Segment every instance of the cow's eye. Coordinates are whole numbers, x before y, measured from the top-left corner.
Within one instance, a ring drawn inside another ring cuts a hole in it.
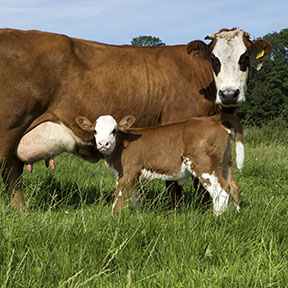
[[[116,134],[116,129],[113,129],[112,134]]]
[[[210,59],[211,64],[215,74],[216,74],[216,77],[220,71],[221,65],[221,64],[218,58],[212,53]]]
[[[239,63],[241,71],[244,71],[242,72],[246,71],[247,67],[251,66],[250,65],[250,55],[247,51],[241,55],[239,61]]]
[[[97,133],[97,131],[95,130],[93,130],[95,136]]]

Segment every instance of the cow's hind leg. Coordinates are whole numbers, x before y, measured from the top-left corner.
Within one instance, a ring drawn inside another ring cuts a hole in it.
[[[5,121],[0,123],[0,166],[2,178],[6,187],[11,202],[11,206],[21,211],[24,207],[24,203],[23,196],[21,190],[20,191],[21,186],[23,167],[23,162],[16,157],[14,153],[20,140],[22,134],[25,127],[20,127],[12,129],[10,126],[5,126],[6,122]]]
[[[21,189],[22,177],[23,167],[23,163],[17,158],[13,155],[9,155],[8,157],[1,162],[1,171],[2,177],[6,187],[9,197],[10,198],[12,207],[13,207],[20,211],[24,209],[25,206],[23,196]]]

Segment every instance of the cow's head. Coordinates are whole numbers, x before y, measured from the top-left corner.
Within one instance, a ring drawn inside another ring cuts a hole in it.
[[[116,144],[116,140],[118,131],[124,132],[132,126],[136,119],[134,116],[129,115],[122,118],[118,125],[116,121],[113,117],[109,115],[104,115],[106,116],[101,116],[93,123],[87,118],[83,116],[79,116],[75,119],[80,128],[88,132],[94,132],[95,141],[97,146],[98,151],[105,155],[111,155],[115,148]]]
[[[217,91],[215,103],[224,106],[235,106],[240,103],[245,101],[245,94],[247,86],[247,82],[250,63],[252,61],[258,61],[258,67],[260,70],[262,61],[271,54],[272,46],[268,41],[264,40],[250,41],[249,34],[240,29],[236,29],[228,30],[224,29],[215,34],[206,36],[206,39],[212,40],[208,45],[201,41],[193,41],[187,44],[186,48],[188,53],[195,52],[210,61],[213,71],[214,79]]]

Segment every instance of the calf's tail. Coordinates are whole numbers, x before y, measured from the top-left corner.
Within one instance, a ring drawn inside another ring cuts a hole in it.
[[[235,133],[236,143],[236,164],[237,168],[241,171],[244,165],[244,157],[245,157],[243,141],[243,129],[241,124],[238,118],[232,114],[228,114],[225,113],[221,114],[221,119],[222,123],[227,123],[233,127]]]

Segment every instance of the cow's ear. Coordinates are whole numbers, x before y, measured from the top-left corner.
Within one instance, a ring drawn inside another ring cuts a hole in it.
[[[257,63],[258,61],[257,70],[260,70],[262,65],[263,60],[269,56],[272,50],[272,45],[267,41],[263,39],[259,40],[253,41],[251,46],[250,47],[250,52],[251,58],[254,62],[256,59]]]
[[[118,125],[118,129],[121,131],[124,131],[128,129],[133,125],[136,120],[136,118],[135,117],[131,115],[126,115],[128,116],[123,117],[120,121]]]
[[[192,53],[193,51],[198,52],[199,55],[204,58],[209,59],[210,59],[211,55],[211,51],[208,45],[204,43],[205,42],[198,40],[197,40],[189,42],[186,46],[186,50],[188,54]]]
[[[76,122],[82,130],[87,131],[89,132],[93,130],[93,125],[91,121],[87,118],[84,116],[79,116],[75,118]]]

